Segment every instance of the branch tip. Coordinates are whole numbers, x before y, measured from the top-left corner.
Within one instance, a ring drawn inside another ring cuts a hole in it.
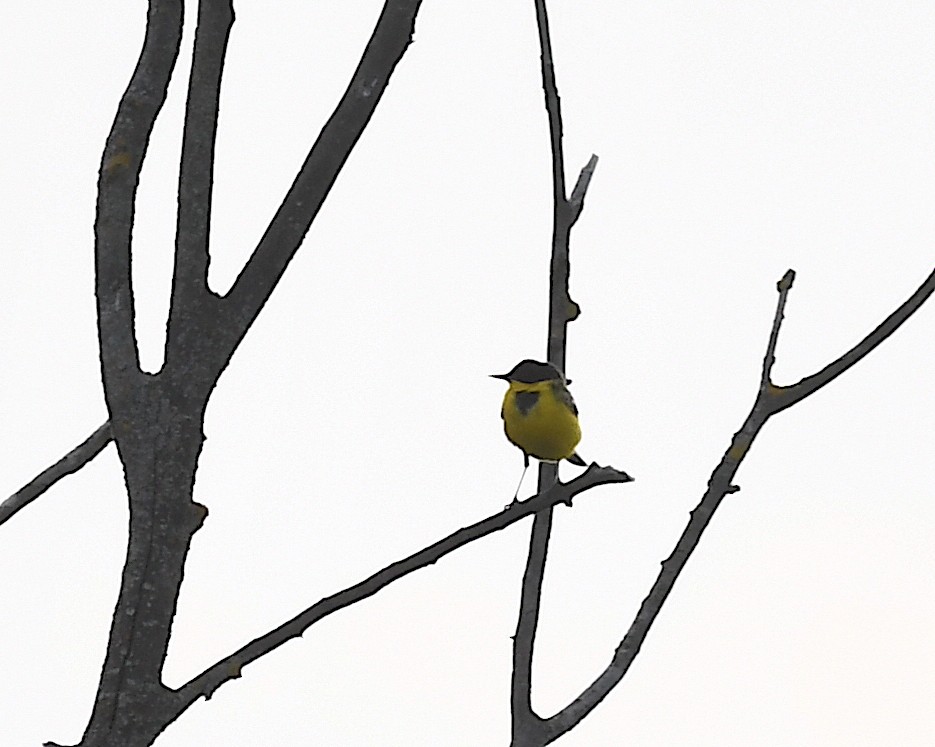
[[[775,359],[775,353],[780,329],[784,316],[784,310],[788,294],[795,277],[795,271],[789,268],[777,284],[777,289],[779,293],[774,319],[763,363],[761,379],[760,396],[764,396],[768,388],[772,385],[771,374]]]
[[[591,179],[594,173],[598,160],[597,154],[592,154],[588,162],[581,170],[569,201],[576,210],[579,213]]]

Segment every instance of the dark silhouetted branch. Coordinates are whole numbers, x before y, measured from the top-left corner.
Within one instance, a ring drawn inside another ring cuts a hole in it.
[[[45,470],[7,499],[0,506],[0,525],[7,521],[21,509],[28,505],[64,477],[79,470],[101,452],[112,439],[109,422],[105,422],[83,442],[54,464]]]
[[[232,0],[200,0],[185,116],[179,178],[175,268],[173,276],[172,309],[178,313],[194,300],[208,292],[207,277],[209,258],[209,237],[212,202],[213,174],[222,73],[231,29],[234,19]]]
[[[333,595],[324,598],[292,619],[221,660],[178,690],[184,709],[200,696],[208,698],[224,683],[240,676],[242,667],[268,653],[289,640],[301,636],[310,626],[330,614],[371,596],[405,575],[435,563],[446,555],[471,542],[505,528],[525,517],[561,503],[570,505],[575,496],[599,485],[628,482],[633,478],[610,467],[600,467],[592,464],[583,474],[570,482],[553,485],[550,489],[526,501],[511,504],[503,511],[458,531],[414,554],[390,565],[361,582]]]
[[[391,75],[412,40],[415,20],[422,0],[391,0],[386,3],[351,81],[332,115],[322,129],[284,200],[254,252],[228,294],[228,316],[236,327],[244,332],[262,308],[303,239],[355,144],[368,123],[388,85]]]
[[[147,28],[138,63],[120,103],[104,148],[98,182],[98,194],[95,227],[95,273],[99,339],[106,397],[119,391],[128,397],[140,371],[134,328],[134,306],[131,282],[130,253],[135,200],[141,169],[156,118],[165,101],[170,78],[178,55],[182,32],[182,0],[149,0]]]
[[[193,500],[194,479],[204,439],[204,413],[216,382],[282,274],[372,114],[399,60],[410,42],[419,1],[388,0],[350,86],[320,136],[261,242],[228,295],[222,298],[207,289],[212,178],[221,78],[233,15],[230,0],[200,0],[183,140],[175,264],[164,365],[156,375],[141,372],[134,338],[130,259],[134,201],[142,161],[155,119],[163,103],[181,38],[182,8],[181,0],[151,0],[146,34],[139,62],[120,104],[105,151],[101,172],[96,229],[98,312],[105,396],[128,490],[130,520],[128,549],[97,694],[81,747],[133,747],[150,744],[186,707],[178,693],[163,684],[162,672],[191,541],[208,511]]]
[[[566,196],[561,106],[554,70],[547,10],[545,0],[535,0],[535,5],[540,47],[542,83],[549,126],[552,165],[553,225],[550,265],[549,321],[547,347],[548,361],[564,372],[566,368],[566,345],[567,325],[579,316],[579,308],[569,295],[570,253],[570,233],[581,212],[588,186],[597,164],[597,156],[593,154],[579,174],[570,202]],[[541,733],[542,719],[533,712],[531,705],[531,679],[533,652],[540,609],[541,593],[552,522],[552,508],[548,506],[536,514],[531,532],[527,561],[521,587],[520,609],[513,647],[513,668],[511,684],[511,706],[513,745],[534,744]],[[542,463],[539,469],[539,491],[558,481],[558,465]]]
[[[819,371],[790,386],[776,387],[773,412],[777,412],[798,402],[832,381],[858,362],[886,339],[930,297],[935,289],[935,270],[934,270],[911,296],[860,342],[837,359]]]
[[[583,208],[585,196],[598,162],[598,156],[593,153],[588,162],[581,170],[569,200],[573,212],[571,220],[572,225],[576,222]]]
[[[774,385],[770,377],[786,302],[795,274],[790,269],[777,284],[779,297],[763,363],[763,373],[754,405],[709,480],[707,490],[697,507],[690,514],[690,519],[670,556],[662,564],[661,571],[607,668],[568,706],[548,719],[539,719],[536,742],[528,741],[523,745],[544,745],[554,741],[573,727],[591,712],[623,678],[639,652],[649,630],[724,496],[739,490],[732,480],[757,435],[770,417],[790,405],[783,401],[783,389]],[[935,272],[920,289],[869,336],[838,360],[848,362],[843,368],[796,398],[793,403],[801,400],[854,364],[905,321],[931,293],[935,278]],[[812,382],[831,367],[827,367],[820,372],[803,380]]]

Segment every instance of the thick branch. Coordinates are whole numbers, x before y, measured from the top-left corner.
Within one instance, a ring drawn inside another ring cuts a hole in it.
[[[203,441],[203,413],[215,382],[286,267],[380,99],[392,71],[411,40],[418,0],[388,0],[348,91],[325,127],[257,250],[224,300],[206,290],[212,170],[223,59],[233,18],[230,0],[201,0],[186,119],[180,184],[176,262],[164,369],[154,377],[140,373],[133,329],[130,248],[134,201],[142,160],[152,127],[164,99],[181,38],[182,0],[151,0],[147,31],[140,61],[123,98],[105,152],[100,181],[97,232],[97,288],[104,381],[113,434],[123,463],[130,501],[130,532],[127,557],[97,696],[82,744],[112,747],[154,739],[185,707],[178,693],[163,686],[161,674],[191,538],[206,516],[206,509],[192,501],[194,477]]]
[[[262,308],[306,234],[351,151],[364,130],[387,87],[391,75],[412,40],[415,19],[422,0],[387,0],[351,82],[331,117],[322,129],[284,200],[254,252],[228,294],[229,318],[242,335]]]
[[[117,388],[127,390],[128,379],[140,371],[134,331],[133,297],[131,283],[130,251],[135,198],[142,166],[155,120],[165,100],[169,82],[179,50],[182,32],[182,0],[150,0],[146,34],[138,63],[120,103],[103,152],[98,184],[98,195],[95,228],[95,265],[99,340],[105,388],[109,406]]]
[[[0,506],[0,525],[1,525],[64,477],[77,471],[89,462],[109,444],[112,439],[109,422],[105,422],[83,442],[54,464],[45,470],[7,499]]]
[[[444,556],[473,541],[503,529],[521,519],[549,507],[562,503],[570,505],[574,496],[598,485],[627,482],[633,479],[624,473],[609,467],[591,465],[586,472],[568,483],[559,483],[528,501],[510,504],[505,510],[474,524],[459,530],[422,550],[383,569],[362,582],[321,600],[300,614],[220,661],[178,690],[179,707],[183,710],[202,695],[208,698],[224,683],[240,676],[242,667],[270,652],[289,640],[301,636],[307,628],[328,615],[373,595],[394,581],[414,571],[435,563]]]

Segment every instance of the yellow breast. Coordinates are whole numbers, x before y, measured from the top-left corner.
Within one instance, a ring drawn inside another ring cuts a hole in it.
[[[508,439],[527,454],[541,460],[557,461],[572,456],[581,437],[581,433],[577,416],[568,405],[556,398],[550,382],[525,383],[511,382],[503,403],[503,415],[505,430]]]

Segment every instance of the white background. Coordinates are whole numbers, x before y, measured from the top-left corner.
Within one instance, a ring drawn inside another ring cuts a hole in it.
[[[808,376],[857,342],[920,285],[935,258],[935,5],[923,2],[554,2],[550,6],[570,184],[593,151],[601,157],[573,242],[571,288],[584,313],[569,331],[568,370],[582,415],[584,457],[628,470],[638,482],[596,490],[556,513],[535,662],[534,706],[545,716],[565,705],[604,668],[754,398],[780,276],[790,267],[797,271],[778,351],[777,384]],[[532,1],[466,3],[424,2],[413,44],[297,257],[212,396],[195,496],[211,513],[193,544],[165,674],[173,686],[318,600],[461,527],[499,510],[512,494],[522,460],[501,434],[502,383],[486,377],[545,351],[550,205],[549,156]],[[935,745],[935,502],[933,498],[935,301],[847,375],[769,423],[738,473],[741,492],[726,498],[623,683],[559,745],[565,746]],[[2,359],[2,495],[10,494],[105,421],[94,319],[92,225],[99,152],[143,38],[145,2],[0,4]],[[510,655],[529,520],[466,548],[321,622],[185,713],[158,741],[159,745],[508,745]],[[113,446],[0,529],[0,697],[4,746],[78,741],[89,716],[125,550],[127,511],[120,467]],[[212,234],[211,283],[223,292],[247,259],[354,69],[382,3],[239,1],[223,88]],[[189,53],[182,56],[143,171],[133,257],[142,357],[150,371],[159,368],[174,228],[174,190]]]

